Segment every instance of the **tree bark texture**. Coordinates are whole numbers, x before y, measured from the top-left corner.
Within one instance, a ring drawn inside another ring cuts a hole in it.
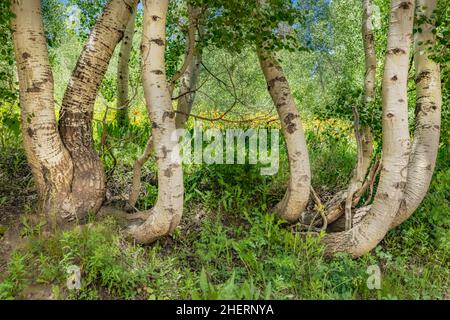
[[[129,121],[128,117],[129,103],[129,62],[133,44],[133,39],[135,28],[136,9],[134,9],[126,27],[120,48],[118,60],[117,79],[117,97],[116,106],[117,110],[116,117],[119,126],[127,125]]]
[[[92,134],[92,123],[94,106],[99,87],[106,71],[111,57],[117,44],[122,38],[128,22],[137,4],[137,0],[111,0],[107,4],[101,16],[92,30],[80,56],[74,71],[69,79],[69,83],[63,98],[59,124],[59,130],[63,141],[70,154],[73,161],[73,178],[71,188],[78,218],[83,219],[90,212],[97,212],[103,203],[106,190],[104,168],[95,149]]]
[[[146,213],[148,217],[145,222],[138,226],[132,226],[128,231],[129,235],[133,237],[138,243],[150,243],[162,236],[169,234],[174,231],[181,219],[183,208],[183,200],[184,194],[180,150],[175,124],[175,114],[172,107],[170,89],[166,79],[164,55],[166,32],[166,17],[168,6],[168,0],[144,0],[144,24],[141,48],[142,62],[142,76],[144,88],[144,93],[152,126],[152,137],[154,145],[154,149],[158,170],[158,195],[156,205]]]
[[[297,109],[286,78],[274,54],[267,52],[262,49],[258,49],[257,52],[261,67],[266,80],[268,90],[276,107],[281,123],[287,147],[290,173],[288,187],[283,199],[278,203],[274,209],[280,216],[290,222],[294,222],[298,220],[306,207],[309,197],[311,176],[309,158],[304,132],[299,113]]]
[[[407,176],[407,170],[410,148],[408,125],[407,94],[407,83],[409,63],[409,50],[411,42],[414,11],[414,1],[391,0],[391,5],[387,47],[383,76],[382,103],[383,114],[382,119],[383,154],[381,176],[374,202],[371,207],[369,213],[363,217],[361,222],[348,231],[329,234],[325,236],[323,240],[326,246],[326,254],[330,255],[339,252],[348,252],[354,257],[360,256],[370,251],[383,239],[396,215],[403,199]]]

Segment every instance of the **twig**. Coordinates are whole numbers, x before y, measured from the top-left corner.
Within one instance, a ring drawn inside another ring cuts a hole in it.
[[[359,115],[356,107],[353,106],[352,109],[354,117],[354,131],[357,144],[357,165],[355,169],[354,174],[350,183],[347,193],[344,210],[345,210],[345,230],[350,230],[352,226],[352,215],[353,197],[356,192],[358,188],[358,185],[362,185],[363,174],[362,170],[363,160],[363,150],[359,119]]]
[[[363,206],[367,206],[370,202],[372,198],[373,194],[373,189],[376,178],[378,175],[382,167],[382,160],[380,157],[380,160],[378,162],[377,168],[371,180],[369,189],[370,187],[369,195],[365,202]]]
[[[321,201],[311,184],[310,189],[312,196],[313,194],[314,202],[315,200],[317,210],[320,214],[322,218],[323,223],[322,224],[321,230],[326,230],[328,223],[327,218],[325,214],[324,206]],[[315,222],[315,217],[314,217],[310,226],[312,226]]]

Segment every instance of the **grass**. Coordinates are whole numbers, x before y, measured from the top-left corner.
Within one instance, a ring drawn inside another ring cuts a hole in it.
[[[449,201],[450,170],[441,156],[429,193],[413,217],[400,227],[390,232],[385,240],[372,252],[354,261],[344,254],[329,260],[324,258],[320,238],[292,232],[288,225],[271,214],[268,210],[283,196],[287,174],[287,162],[283,151],[278,175],[261,177],[258,166],[246,165],[185,165],[185,208],[182,222],[172,236],[164,238],[149,246],[136,245],[125,240],[118,223],[112,218],[92,218],[88,224],[52,234],[41,232],[40,225],[22,224],[21,234],[27,237],[23,245],[11,254],[0,288],[0,299],[26,298],[31,286],[48,287],[50,297],[65,299],[329,299],[448,299],[450,274],[449,261]],[[314,174],[313,185],[325,192],[334,192],[346,186],[354,163],[354,147],[350,139],[324,133],[319,130],[308,130],[307,134]],[[117,128],[111,125],[108,129],[112,143],[118,146],[114,151],[120,162],[110,179],[117,193],[123,192],[130,179],[129,173],[135,154],[142,150],[146,138],[145,127]],[[154,163],[148,163],[143,173],[145,190],[138,204],[141,209],[152,207],[157,190],[152,181],[145,178],[154,173]],[[67,290],[67,268],[74,265],[81,268],[81,290]],[[371,290],[367,288],[368,266],[380,266],[382,276],[380,290]],[[26,164],[19,161],[17,170],[8,170],[8,175],[25,170]],[[114,161],[108,156],[103,157],[110,173]],[[140,137],[121,144],[121,140],[128,136]],[[24,159],[15,155],[12,159]]]

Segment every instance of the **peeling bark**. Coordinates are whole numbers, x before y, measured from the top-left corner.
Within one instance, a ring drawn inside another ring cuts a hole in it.
[[[97,212],[103,202],[106,190],[104,169],[95,149],[92,136],[92,122],[94,105],[98,90],[116,45],[122,39],[125,28],[136,5],[138,0],[110,0],[106,6],[102,15],[94,27],[76,65],[63,98],[59,124],[59,130],[63,141],[71,156],[74,166],[73,178],[71,188],[78,218],[83,219],[90,212]]]
[[[440,70],[439,64],[428,58],[428,49],[434,45],[436,40],[432,30],[434,26],[426,21],[420,25],[422,32],[415,33],[414,46],[414,56],[416,75],[416,104],[415,127],[414,137],[408,167],[408,173],[405,194],[405,200],[400,209],[392,224],[392,228],[400,224],[409,217],[415,211],[422,201],[426,194],[429,187],[435,166],[438,151],[441,119],[441,108],[442,104]],[[418,0],[416,15],[421,16],[425,16],[429,19],[436,7],[436,0]]]
[[[267,82],[268,90],[276,107],[281,123],[287,147],[290,173],[288,187],[283,199],[278,203],[274,209],[280,216],[290,222],[297,221],[300,217],[306,206],[309,198],[311,176],[309,158],[305,137],[299,113],[297,109],[286,78],[281,67],[273,54],[258,49],[257,53],[263,73]]]
[[[409,49],[411,42],[414,8],[414,1],[391,0],[391,8],[387,48],[385,60],[382,90],[382,103],[383,115],[382,119],[383,135],[383,144],[382,149],[383,155],[381,175],[376,196],[369,213],[364,216],[361,222],[348,231],[329,234],[324,237],[323,241],[326,246],[326,254],[331,255],[337,252],[348,252],[354,257],[360,256],[370,251],[383,239],[396,215],[404,196],[410,147],[408,124],[407,95],[407,84],[409,61]]]
[[[116,109],[117,107],[116,119],[119,126],[127,125],[129,121],[128,117],[129,91],[129,62],[133,44],[133,39],[135,27],[135,22],[136,14],[137,10],[134,8],[133,12],[127,25],[124,34],[121,44],[119,55],[117,74],[117,96]]]
[[[19,81],[21,116],[21,126],[25,153],[36,183],[39,199],[39,211],[47,216],[47,220],[54,225],[64,223],[74,218],[74,209],[71,194],[71,184],[73,168],[72,162],[68,152],[65,148],[60,137],[57,129],[54,106],[54,88],[52,71],[49,63],[47,46],[43,28],[40,0],[20,1],[16,0],[11,2],[11,8],[15,16],[12,20],[13,41]]]
[[[144,27],[141,47],[142,63],[142,75],[145,97],[152,126],[152,137],[154,144],[154,149],[158,170],[158,195],[156,204],[152,209],[144,213],[144,217],[148,217],[140,226],[131,226],[127,233],[139,243],[150,243],[162,236],[169,234],[174,231],[181,219],[183,208],[183,179],[180,152],[171,100],[170,90],[166,79],[164,57],[165,41],[166,17],[168,6],[168,0],[144,0]]]

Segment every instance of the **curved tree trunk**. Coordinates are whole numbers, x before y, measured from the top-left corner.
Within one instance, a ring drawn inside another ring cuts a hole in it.
[[[278,203],[274,209],[280,216],[290,222],[294,222],[298,220],[303,212],[308,202],[310,191],[310,184],[311,178],[309,158],[305,137],[298,110],[297,109],[286,78],[281,67],[273,54],[258,49],[257,53],[267,84],[269,92],[276,107],[281,123],[287,147],[290,173],[288,188],[282,200]]]
[[[188,5],[189,22],[187,36],[185,56],[182,66],[173,76],[169,84],[169,93],[171,97],[177,80],[182,76],[182,82],[180,90],[180,96],[177,107],[177,111],[182,111],[175,114],[175,123],[177,129],[183,129],[191,111],[195,95],[195,89],[197,81],[201,59],[201,52],[195,52],[195,31],[198,26],[198,21],[200,13],[200,9]],[[127,209],[134,209],[140,193],[141,185],[141,170],[143,166],[148,160],[152,154],[153,146],[153,137],[150,135],[143,153],[135,162],[133,168],[133,177],[127,205]]]
[[[120,49],[117,73],[117,99],[116,106],[117,108],[116,119],[119,125],[120,126],[127,125],[129,121],[128,117],[129,101],[129,95],[128,91],[129,87],[129,61],[133,43],[133,39],[135,26],[135,22],[136,14],[137,10],[134,10],[132,14],[125,30]]]
[[[435,44],[435,36],[431,30],[435,27],[428,22],[433,12],[436,8],[436,0],[418,0],[416,15],[421,18],[425,17],[428,19],[417,19],[420,21],[426,20],[420,25],[422,32],[416,32],[414,44],[415,45],[414,56],[416,75],[416,105],[415,128],[414,136],[410,158],[408,166],[408,173],[405,194],[405,200],[393,222],[391,227],[397,226],[409,217],[417,208],[422,201],[426,194],[430,184],[434,169],[439,145],[439,140],[441,116],[441,107],[442,103],[440,71],[439,65],[433,61],[428,56],[428,49]]]
[[[61,140],[57,129],[54,106],[53,83],[53,77],[48,58],[47,46],[43,28],[40,0],[21,1],[15,0],[11,4],[11,8],[15,16],[12,20],[12,33],[19,80],[22,136],[26,156],[35,180],[40,201],[40,212],[46,214],[52,224],[58,224],[74,218],[74,211],[71,194],[71,184],[73,167],[71,159]]]
[[[150,210],[144,214],[149,217],[142,225],[129,227],[128,233],[139,243],[149,243],[172,232],[180,222],[183,208],[183,181],[180,152],[171,100],[170,90],[166,79],[164,57],[165,41],[166,17],[168,6],[168,0],[144,0],[144,27],[141,47],[142,63],[142,77],[146,102],[152,125],[152,135],[158,170],[158,196],[156,205]]]
[[[359,127],[359,120],[358,111],[354,108],[355,126],[355,135],[357,142],[357,164],[351,181],[349,185],[345,202],[345,214],[346,220],[345,229],[348,230],[352,227],[352,209],[354,201],[354,195],[362,187],[366,173],[369,169],[371,163],[373,151],[373,141],[370,127],[366,126]],[[376,55],[374,39],[372,15],[373,13],[373,5],[372,0],[363,0],[363,7],[362,30],[365,58],[364,100],[364,104],[366,109],[375,97],[376,65]]]
[[[76,65],[63,98],[59,124],[59,128],[63,141],[71,156],[74,166],[72,183],[71,187],[77,215],[81,219],[85,217],[88,212],[97,212],[103,202],[106,190],[103,166],[94,147],[92,135],[92,122],[94,105],[98,90],[108,65],[109,61],[118,42],[122,39],[124,31],[137,3],[137,0],[110,0],[106,6],[102,15],[93,29]]]
[[[181,129],[185,128],[186,123],[191,112],[196,93],[195,90],[197,85],[202,57],[201,52],[195,45],[195,30],[198,29],[199,31],[198,37],[201,37],[201,28],[198,24],[198,21],[200,12],[199,8],[193,8],[189,5],[189,24],[188,37],[186,45],[185,60],[188,63],[181,77],[181,83],[179,93],[180,98],[178,99],[177,106],[177,111],[175,118],[176,128]]]
[[[375,99],[376,73],[376,68],[377,64],[373,26],[373,0],[363,0],[363,15],[362,28],[365,57],[365,68],[364,91],[364,106],[367,108]],[[371,128],[367,126],[362,126],[361,134],[362,138],[362,171],[364,175],[369,169],[373,153],[373,140]]]
[[[195,53],[189,65],[186,70],[181,79],[181,83],[179,93],[180,97],[177,104],[177,112],[175,117],[175,121],[177,129],[185,128],[186,123],[191,112],[195,97],[196,92],[195,91],[197,85],[201,62],[202,57],[200,52],[195,52]]]
[[[348,252],[354,257],[360,256],[370,251],[383,239],[396,215],[404,196],[410,146],[408,126],[407,93],[407,84],[409,60],[409,50],[411,42],[414,10],[414,1],[391,0],[391,8],[387,48],[384,69],[382,89],[382,99],[383,115],[382,119],[383,135],[383,144],[382,149],[383,155],[381,176],[374,202],[368,214],[363,217],[361,222],[350,230],[326,235],[323,240],[326,246],[326,254],[330,255],[339,252]]]

